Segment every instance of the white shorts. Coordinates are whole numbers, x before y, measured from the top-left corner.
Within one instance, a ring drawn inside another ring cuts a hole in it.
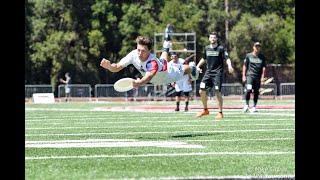
[[[65,87],[65,93],[70,93],[70,88],[69,87]]]
[[[165,84],[173,83],[174,82],[178,81],[182,79],[184,75],[184,71],[183,68],[179,68],[173,67],[167,71],[163,71],[157,72],[155,76],[154,76],[150,82],[156,85]]]
[[[182,91],[184,92],[188,92],[192,91],[192,86],[189,81],[189,77],[188,75],[184,75],[182,79],[178,81],[176,81],[175,86],[175,90],[178,92]]]

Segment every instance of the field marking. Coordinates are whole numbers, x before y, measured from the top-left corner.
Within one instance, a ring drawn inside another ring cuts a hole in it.
[[[25,147],[28,148],[84,148],[111,147],[150,147],[171,148],[205,148],[202,145],[188,144],[186,142],[178,141],[127,141],[123,141],[119,138],[118,141],[109,141],[107,140],[103,141],[79,140],[75,142],[76,141],[61,142],[57,141],[53,142],[49,141],[39,141],[35,142],[31,141],[26,141],[25,143]]]
[[[72,143],[91,142],[118,142],[119,140],[123,142],[130,142],[139,141],[136,139],[82,139],[80,140],[59,140],[41,141],[26,141],[26,143],[31,144],[51,143]],[[215,142],[213,141],[222,142],[244,141],[274,141],[289,140],[293,140],[296,138],[284,138],[280,137],[282,138],[252,138],[246,139],[248,138],[227,139],[212,139],[194,140],[181,140],[184,142],[194,142],[192,141],[199,142]]]
[[[122,127],[116,126],[112,126],[104,127],[102,126],[96,127],[97,126],[93,127],[86,126],[84,127],[78,126],[67,127],[69,126],[59,127],[43,127],[27,128],[24,129],[28,130],[51,130],[70,129],[115,129],[113,128],[120,129],[141,128],[160,128],[181,127],[208,127],[208,125],[191,125],[187,124],[188,125],[161,125],[155,126],[157,125],[137,126],[120,126]],[[232,127],[247,126],[245,127],[252,126],[295,126],[295,124],[239,124],[233,125],[235,124],[219,125],[215,124],[211,127]]]
[[[94,107],[89,109],[73,108],[51,108],[31,107],[27,107],[26,106],[25,111],[84,111],[97,112],[95,111],[102,112],[108,112],[112,111],[116,112],[120,111],[127,112],[128,110],[131,111],[139,110],[144,112],[148,112],[142,110],[150,110],[154,112],[152,113],[161,113],[157,111],[154,110],[158,110],[158,109],[147,109],[143,107],[142,107],[139,109],[133,109],[131,108],[136,106],[130,105],[132,106],[128,106],[104,107]],[[259,107],[258,106],[258,110],[263,111],[294,111],[295,109],[296,108],[284,109],[280,109],[282,108],[276,109],[278,108],[270,109],[259,109]],[[162,109],[159,106],[159,110],[162,110],[164,112],[169,112],[174,113],[174,106],[171,111],[171,109]],[[241,112],[242,110],[243,109],[238,109],[234,108],[236,109],[224,109],[224,111],[237,111]],[[197,108],[195,109],[191,107],[191,110],[198,111],[200,111],[201,108]],[[217,109],[209,109],[212,111],[217,111]],[[137,105],[140,106],[142,105]],[[208,107],[211,108],[213,107]]]
[[[173,180],[171,179],[180,180],[192,179],[195,180],[210,180],[214,179],[219,180],[227,180],[234,179],[232,180],[254,179],[265,180],[263,179],[270,180],[275,180],[284,179],[282,180],[289,179],[291,180],[295,179],[295,175],[291,175],[274,175],[248,176],[239,175],[227,176],[200,176],[182,177],[173,177],[175,176],[169,177],[150,177],[142,178],[140,179],[149,180],[155,180],[159,179],[164,180]],[[126,178],[123,180],[136,180],[133,178]]]
[[[169,134],[188,133],[233,133],[252,132],[265,132],[272,131],[270,132],[277,131],[293,131],[296,129],[254,129],[250,130],[246,129],[248,130],[225,130],[205,131],[172,131],[152,132],[122,132],[102,133],[70,133],[60,134],[56,133],[52,134],[49,133],[45,134],[40,133],[38,134],[25,134],[26,137],[49,136],[72,136],[91,135],[127,135],[132,134],[130,135],[137,134]]]
[[[118,119],[124,120],[122,119],[126,120],[130,118],[137,118],[141,119],[141,121],[145,119],[164,119],[162,118],[170,119],[174,119],[191,118],[187,120],[189,121],[192,120],[196,120],[196,121],[204,119],[202,118],[197,118],[194,116],[160,116],[162,117],[156,116],[149,116],[145,117],[133,116],[123,116],[121,115],[113,117],[111,116],[106,115],[103,117],[99,117],[93,116],[95,117],[90,116],[90,117],[79,116],[74,116],[66,117],[62,116],[58,117],[45,117],[47,116],[42,117],[38,115],[37,116],[39,117],[26,117],[25,121],[33,122],[54,121],[65,121],[66,119],[69,121],[74,121],[93,120],[120,120]],[[228,118],[242,118],[253,119],[257,117],[247,116],[237,116],[226,114],[224,119],[228,120]],[[279,117],[271,118],[259,117],[259,119],[268,119],[272,120],[272,119],[276,120],[281,119],[288,119],[286,118],[277,118]],[[292,120],[295,120],[294,116]],[[207,116],[210,117],[211,115]]]
[[[249,139],[222,139],[218,140],[220,139],[216,139],[212,140],[214,139],[202,140],[185,140],[183,141],[190,142],[230,142],[247,141],[278,141],[289,140],[293,140],[296,138],[258,138],[254,139],[256,138],[253,138]]]
[[[269,121],[267,122],[274,121],[290,121],[294,122],[294,120],[288,119],[276,119],[270,118],[272,119],[251,119],[233,120],[229,120],[225,119],[221,121],[221,120],[200,119],[192,120],[164,120],[140,121],[135,121],[137,120],[131,121],[95,121],[97,122],[93,121],[87,122],[89,121],[76,122],[72,122],[72,124],[77,125],[82,124],[86,124],[86,125],[90,123],[92,124],[96,123],[103,124],[126,124],[145,123],[193,123],[212,122],[244,122],[259,121],[257,122],[264,121]],[[61,120],[58,121],[60,122],[45,122],[45,124],[42,123],[41,125],[52,125],[65,124],[70,123],[70,121],[66,122]],[[44,122],[42,121],[26,121],[26,122],[31,124],[35,122]]]
[[[90,115],[86,114],[82,115],[72,114],[58,114],[58,112],[55,116],[55,114],[47,115],[49,114],[34,114],[34,116],[29,114],[27,114],[26,118],[43,119],[54,116],[57,117],[62,118],[89,118],[93,116],[97,117],[98,118],[104,118],[109,117],[114,118],[123,117],[141,117],[141,114],[135,114],[137,113],[131,114],[92,114]],[[263,113],[259,112],[253,113],[233,112],[225,112],[223,113],[231,117],[250,117],[258,115],[270,115],[275,116],[279,115],[286,116],[295,116],[295,114],[293,113],[285,113],[265,112]],[[179,113],[166,114],[161,116],[171,117],[175,117],[179,118],[184,117],[191,116],[195,117],[196,113],[194,112],[185,112],[181,113],[177,112]],[[150,115],[144,118],[151,117],[155,117]],[[215,112],[211,112],[210,114],[215,114]],[[153,115],[159,115],[159,113],[155,114]],[[152,114],[154,113],[149,113]]]
[[[272,151],[268,152],[208,152],[188,153],[175,153],[167,154],[169,153],[153,154],[134,154],[130,155],[126,154],[126,155],[122,154],[108,155],[103,154],[101,155],[95,155],[87,156],[89,155],[71,156],[33,156],[25,157],[25,160],[37,160],[58,159],[81,159],[102,158],[126,158],[147,157],[169,157],[190,156],[215,156],[234,155],[239,156],[244,155],[248,156],[253,155],[253,156],[258,155],[288,155],[295,154],[295,152],[289,151],[284,152],[278,151]]]

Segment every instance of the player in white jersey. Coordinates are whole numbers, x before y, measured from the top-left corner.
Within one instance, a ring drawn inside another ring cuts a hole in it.
[[[191,78],[189,74],[185,74],[182,79],[179,80],[174,83],[173,83],[175,88],[175,92],[176,106],[175,111],[179,111],[180,110],[179,105],[180,107],[180,102],[182,93],[184,93],[185,97],[185,111],[188,111],[189,98],[189,94],[191,90],[192,92]],[[171,59],[172,59],[168,64],[168,68],[182,68],[186,61],[183,59],[178,57],[178,55],[174,52],[171,53]]]
[[[149,82],[150,82],[156,85],[164,84],[168,84],[182,79],[184,74],[191,74],[191,76],[195,81],[198,77],[199,73],[196,66],[183,65],[183,69],[172,68],[174,69],[167,69],[167,63],[169,59],[169,55],[168,55],[170,47],[170,41],[164,41],[163,47],[163,51],[159,60],[155,54],[151,53],[152,43],[151,39],[147,37],[139,36],[136,38],[137,48],[128,54],[117,63],[112,63],[108,60],[104,58],[100,61],[100,66],[112,72],[118,72],[129,65],[133,63],[134,67],[144,76],[140,79],[135,79],[133,82],[133,87],[136,88]]]

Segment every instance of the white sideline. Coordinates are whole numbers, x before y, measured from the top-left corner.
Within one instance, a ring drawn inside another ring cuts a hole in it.
[[[71,142],[73,141],[65,142],[54,142],[46,141],[38,143],[36,143],[32,141],[26,141],[25,143],[25,147],[28,148],[87,148],[108,147],[152,147],[173,148],[203,148],[205,147],[201,145],[187,144],[186,142],[172,141],[123,141],[120,139],[117,141],[103,141],[97,142],[89,140],[83,140],[80,142]]]
[[[109,124],[124,124],[143,123],[188,123],[199,123],[199,122],[198,118],[197,120],[153,120],[147,121],[149,120],[139,121],[136,120],[132,121],[93,121],[97,119],[91,118],[92,122],[91,120],[90,123]],[[269,119],[249,119],[231,120],[225,119],[221,122],[237,122],[264,121],[294,121],[294,119],[276,119],[273,118]],[[65,122],[60,119],[55,122],[51,122],[56,120],[52,120],[49,122],[45,122],[46,125],[59,124],[66,124]],[[71,121],[77,121],[72,123],[74,124],[88,124],[88,122],[87,121],[77,120],[73,120]],[[202,119],[201,118],[201,122],[220,122],[220,120]],[[43,122],[43,120],[26,120],[27,123],[39,122]],[[69,122],[72,120],[68,120]]]
[[[25,134],[26,137],[37,136],[71,136],[90,135],[116,135],[143,134],[169,134],[188,133],[225,133],[244,132],[255,132],[282,131],[293,131],[296,129],[255,129],[251,130],[224,130],[206,131],[171,131],[153,132],[122,132],[104,133],[68,133],[62,134],[64,133],[50,134],[48,133],[44,134],[38,133],[40,134]]]
[[[119,129],[140,128],[162,128],[181,127],[206,127],[209,125],[187,125],[181,124],[183,125],[170,125],[164,126],[166,125],[161,125],[155,126],[157,125],[143,126],[126,126],[116,127],[118,126],[106,127],[101,126],[99,127],[87,126],[83,127],[79,126],[67,127],[66,126],[62,127],[47,127],[29,128],[24,128],[27,130],[49,130],[68,129],[115,129],[115,128]],[[255,126],[294,126],[294,124],[242,124],[236,125],[230,124],[232,125],[221,125],[224,127],[235,127],[244,126],[248,127]],[[213,127],[215,126],[214,124]]]
[[[183,120],[177,120],[179,121],[173,120],[144,120],[124,121],[117,121],[120,120],[125,120],[129,119],[124,117],[114,118],[107,118],[109,119],[103,118],[83,118],[79,117],[82,119],[69,119],[68,122],[72,121],[78,123],[81,121],[85,121],[86,124],[88,124],[87,120],[92,120],[101,123],[115,123],[124,122],[128,123],[135,122],[189,122],[199,122],[199,119]],[[223,122],[228,121],[226,122],[233,121],[268,121],[272,120],[287,121],[295,121],[295,119],[279,118],[264,118],[262,119],[236,119],[232,120],[228,119],[223,119]],[[66,122],[62,119],[64,118],[47,118],[49,119],[39,120],[29,120],[27,119],[24,121],[29,122],[44,122],[49,123],[53,121],[62,122]],[[220,120],[205,119],[201,119],[201,121],[217,121],[219,122]],[[149,118],[139,118],[142,119],[158,119],[161,117],[151,117]],[[170,117],[170,119],[181,119],[184,117]],[[107,122],[110,120],[116,120],[112,122]],[[227,118],[229,117],[224,117]]]
[[[47,141],[25,141],[25,148],[95,148],[100,147],[98,148],[105,147],[155,147],[178,148],[204,148],[204,146],[200,145],[187,144],[186,142],[228,142],[251,141],[262,141],[293,140],[294,138],[264,138],[260,139],[224,139],[218,140],[220,139],[212,140],[190,140],[174,141],[170,140],[166,141],[141,141],[134,139],[96,139],[74,140],[69,140]]]
[[[276,180],[283,179],[295,179],[295,175],[272,175],[254,176],[246,176],[238,175],[234,175],[232,176],[200,176],[182,177],[164,177],[146,178],[142,178],[140,179],[149,180],[159,180],[157,179],[166,180],[185,180],[190,179],[195,180],[199,179],[200,180],[206,180],[206,179],[210,180],[214,179],[219,180],[224,180],[224,179],[228,180],[232,179],[235,180],[240,179],[238,180],[249,179],[257,179],[261,180],[266,179],[272,179]],[[130,178],[126,178],[123,180],[134,180],[136,179]]]
[[[72,143],[89,142],[116,142],[120,141],[125,142],[130,142],[139,141],[136,139],[85,139],[83,140],[62,140],[44,141],[26,141],[26,143],[31,144],[51,143]],[[296,138],[252,138],[248,139],[244,138],[239,138],[237,139],[212,139],[194,140],[184,140],[182,141],[189,142],[195,141],[198,142],[205,142],[209,141],[211,142],[215,141],[220,142],[227,141],[225,142],[231,141],[229,142],[238,141],[267,141],[288,140],[292,140]]]
[[[174,153],[170,154],[166,153],[158,154],[149,154],[125,155],[121,154],[111,155],[103,155],[105,154],[99,155],[95,155],[89,156],[85,155],[79,156],[35,156],[25,157],[25,160],[36,160],[57,159],[80,159],[101,158],[126,158],[147,157],[167,157],[188,156],[210,156],[231,155],[280,155],[286,155],[295,154],[295,152],[287,151],[288,152],[272,151],[270,152],[220,152],[192,153]]]

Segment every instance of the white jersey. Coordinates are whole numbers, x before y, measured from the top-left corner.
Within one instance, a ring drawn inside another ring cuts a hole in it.
[[[150,53],[150,54],[147,60],[143,62],[139,58],[137,50],[133,50],[123,58],[121,59],[119,63],[122,67],[126,67],[131,64],[144,76],[145,76],[146,72],[149,72],[156,69],[158,71],[157,72],[150,82],[156,85],[167,84],[174,82],[182,78],[184,73],[183,67],[182,69],[167,69],[167,61],[163,59],[158,59],[155,54]]]
[[[182,91],[184,92],[188,92],[192,91],[192,86],[190,82],[189,81],[189,75],[187,74],[185,74],[180,80],[176,81],[175,86],[175,90],[178,92]],[[173,67],[178,68],[183,68],[183,64],[185,61],[184,59],[180,58],[179,58],[177,63],[175,63],[172,61],[171,60],[168,64],[168,67],[169,69]]]

